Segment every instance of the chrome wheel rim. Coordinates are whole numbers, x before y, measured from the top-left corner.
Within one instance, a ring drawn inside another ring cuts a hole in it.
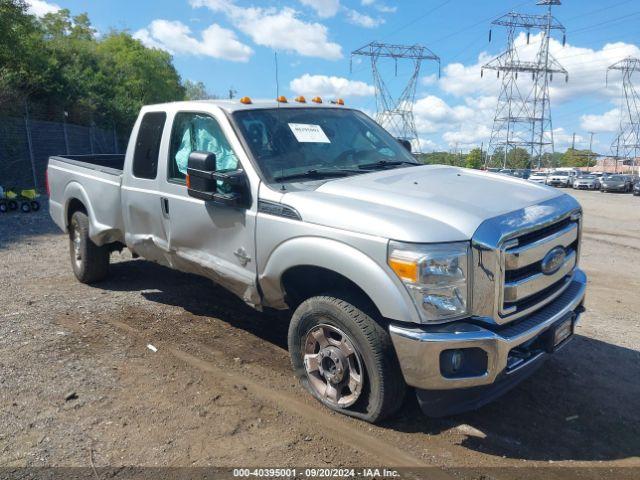
[[[311,387],[320,398],[330,405],[341,408],[347,408],[353,405],[361,395],[364,383],[364,372],[360,355],[350,338],[338,328],[324,323],[313,327],[305,336],[303,346],[303,358],[305,370]]]
[[[81,235],[79,230],[74,223],[73,230],[71,240],[72,240],[73,260],[77,268],[81,267],[82,260],[81,247]]]

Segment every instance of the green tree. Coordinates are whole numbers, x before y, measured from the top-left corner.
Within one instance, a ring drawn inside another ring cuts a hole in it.
[[[563,167],[588,167],[596,165],[595,159],[597,155],[593,152],[589,150],[579,150],[570,148],[562,155],[560,163]]]
[[[465,167],[475,169],[481,169],[483,166],[483,151],[479,148],[473,148],[466,156]]]
[[[95,86],[95,100],[104,106],[104,111],[120,125],[131,125],[134,121],[143,105],[182,100],[185,94],[180,78],[173,64],[171,55],[162,50],[146,48],[142,43],[124,32],[112,32],[97,44],[99,70],[96,75],[99,80]]]
[[[185,90],[185,100],[204,100],[215,99],[219,98],[218,96],[213,94],[209,93],[206,87],[203,82],[193,82],[189,80],[186,80],[183,85]]]

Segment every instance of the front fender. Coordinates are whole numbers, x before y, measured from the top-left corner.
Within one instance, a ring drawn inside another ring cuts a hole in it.
[[[401,282],[394,277],[369,256],[345,243],[320,237],[297,237],[282,243],[271,254],[259,278],[265,304],[279,308],[285,308],[284,293],[281,281],[283,274],[291,268],[301,266],[314,266],[330,270],[347,278],[361,288],[373,302],[383,317],[398,321],[420,323],[418,312]]]

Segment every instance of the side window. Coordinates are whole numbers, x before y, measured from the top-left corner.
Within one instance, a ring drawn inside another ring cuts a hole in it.
[[[133,175],[138,178],[155,179],[157,174],[158,160],[161,140],[164,127],[166,120],[166,113],[162,112],[151,112],[144,115],[140,125],[136,143],[133,161]]]
[[[175,118],[172,131],[169,158],[168,179],[171,181],[184,182],[187,171],[188,159],[191,152],[196,151],[210,152],[216,154],[216,167],[217,171],[234,170],[238,168],[238,159],[231,148],[218,123],[215,119],[205,114],[186,112],[179,112]]]

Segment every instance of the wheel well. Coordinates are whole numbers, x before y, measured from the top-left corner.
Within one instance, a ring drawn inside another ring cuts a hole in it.
[[[87,214],[86,208],[82,202],[76,198],[72,198],[68,204],[67,213],[67,226],[70,224],[71,218],[74,213],[78,211],[81,211]]]
[[[356,297],[367,304],[380,319],[381,316],[372,299],[354,282],[342,275],[331,270],[315,266],[298,266],[291,268],[284,273],[281,280],[282,286],[285,293],[285,300],[291,309],[294,309],[305,300],[311,297],[337,291],[344,292]]]

